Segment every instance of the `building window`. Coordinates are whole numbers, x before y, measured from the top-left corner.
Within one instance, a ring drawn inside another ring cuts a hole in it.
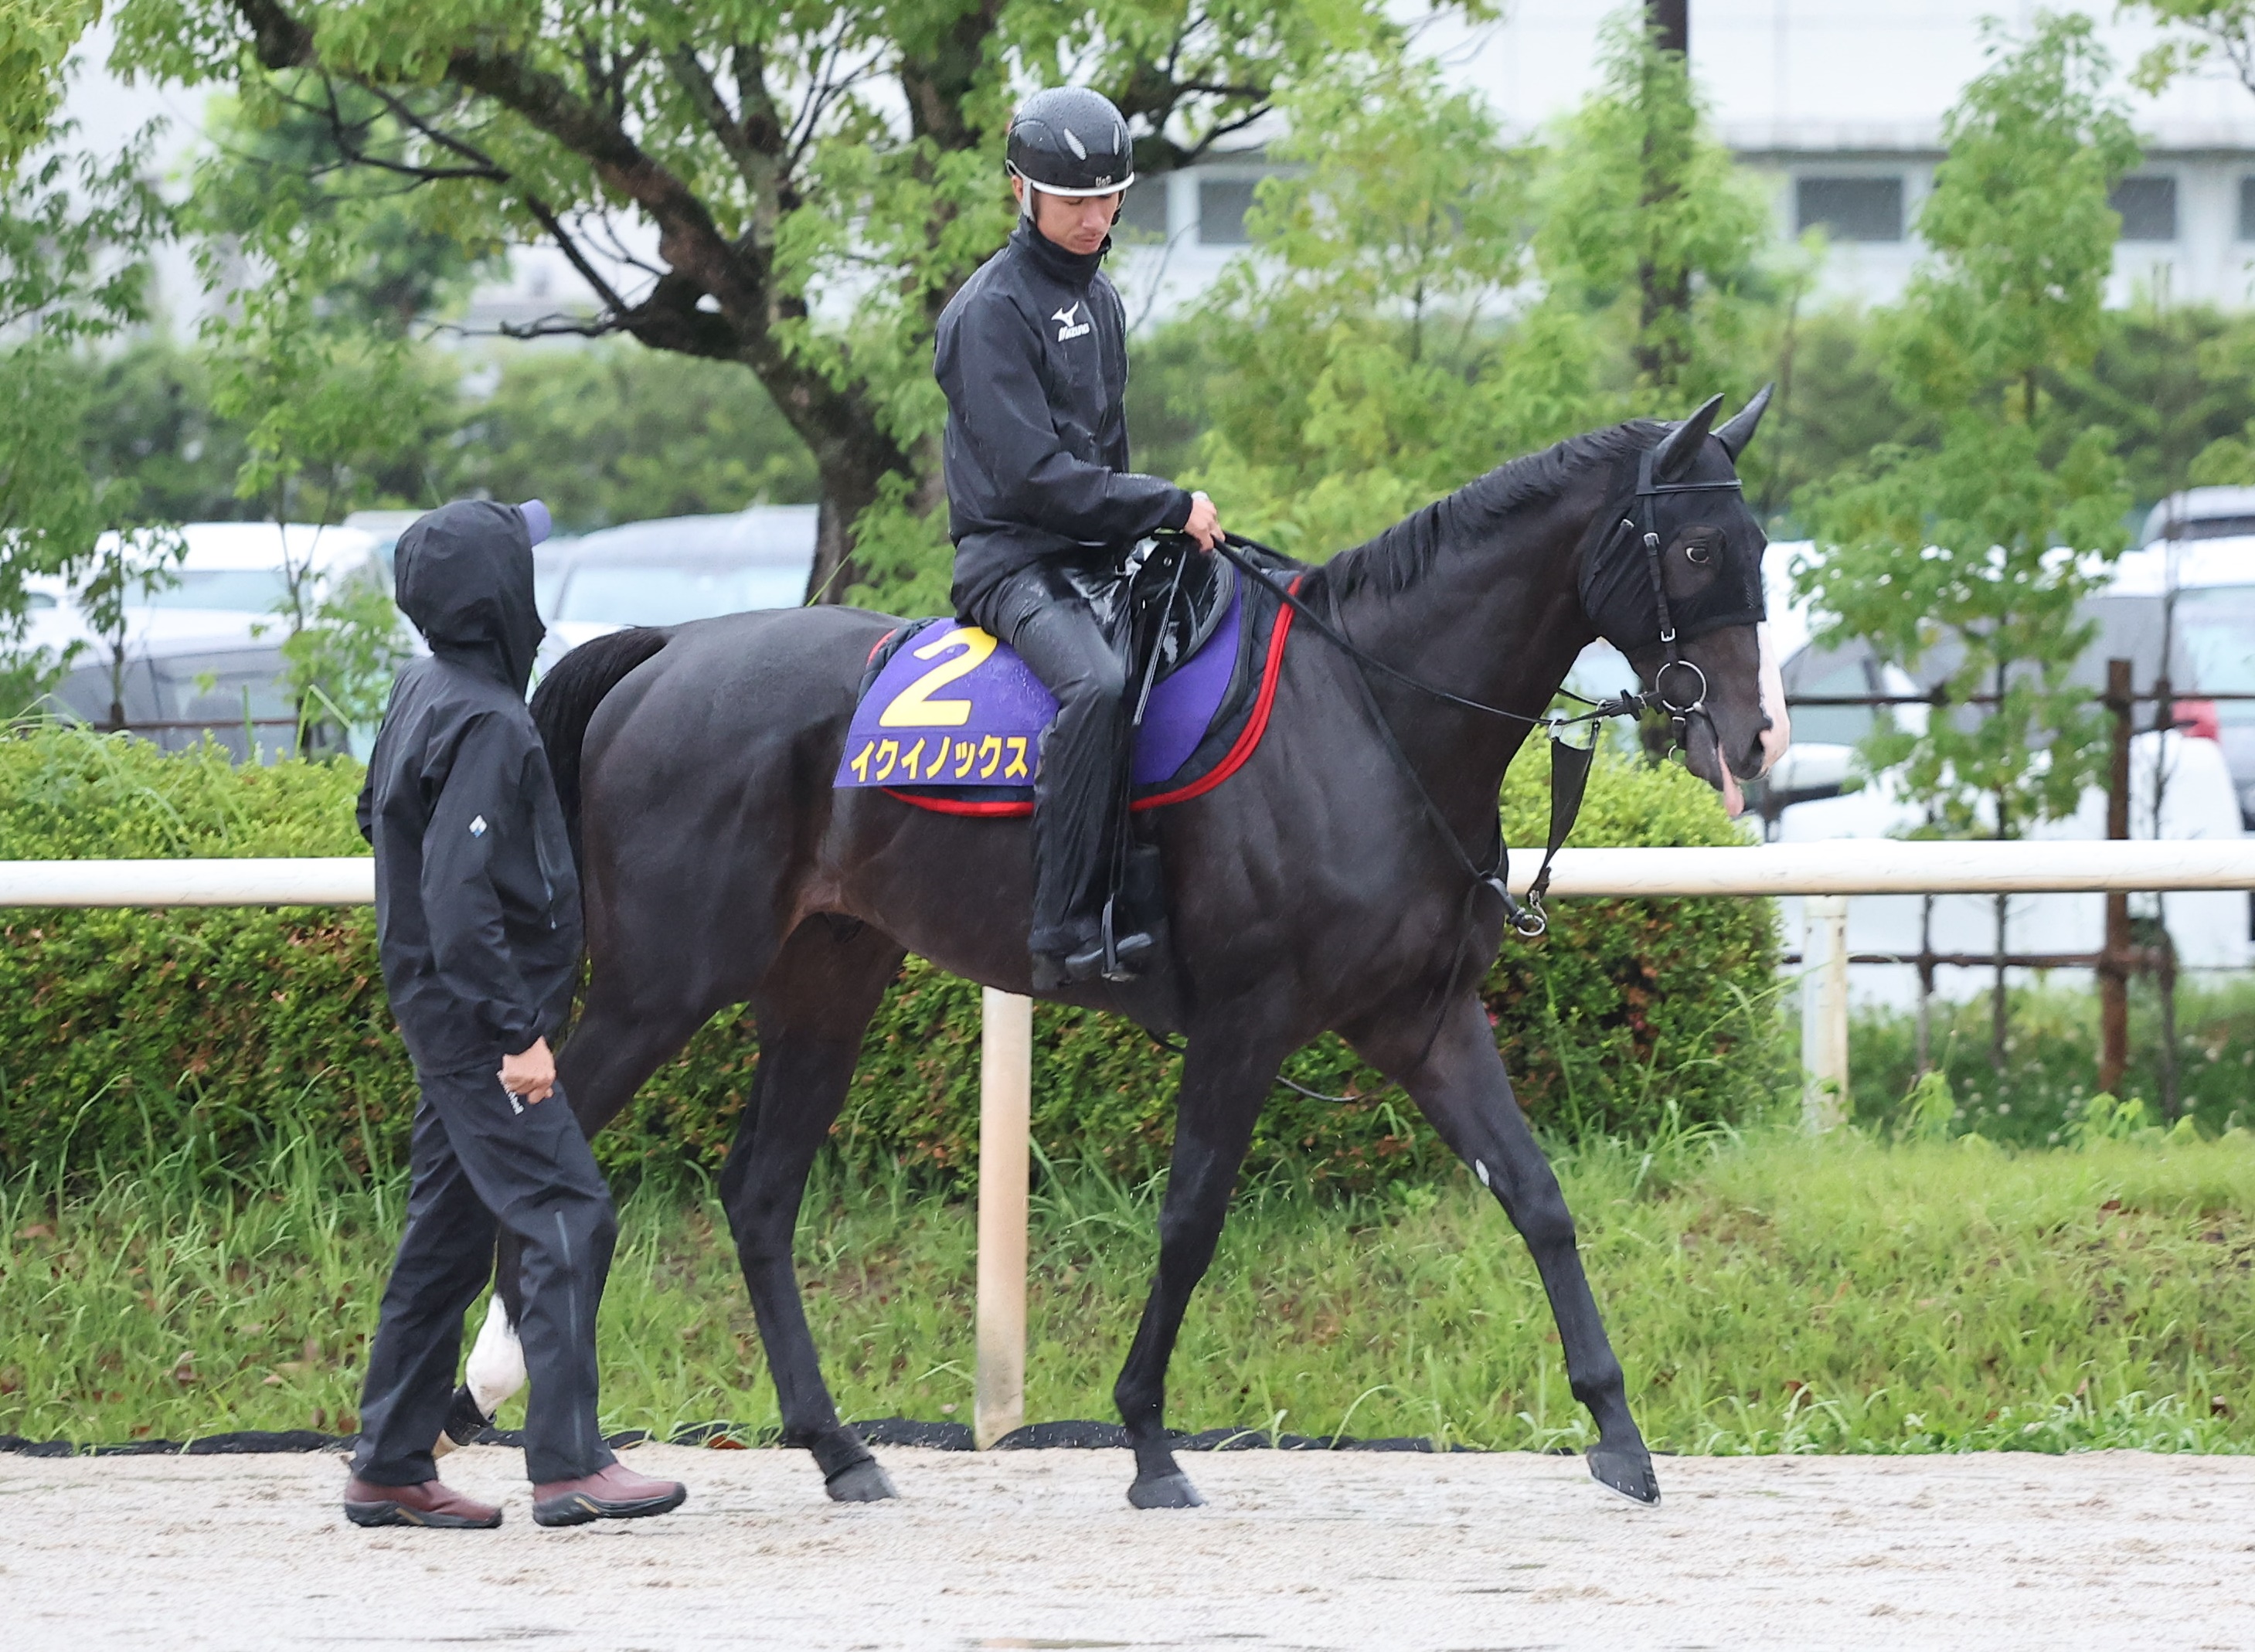
[[[1886,243],[1904,240],[1904,183],[1900,176],[1873,177],[1805,176],[1795,180],[1797,233],[1821,228],[1832,241]]]
[[[1256,185],[1254,180],[1202,179],[1198,186],[1198,239],[1202,244],[1212,246],[1244,245],[1251,240],[1244,221],[1253,204]]]
[[[1125,232],[1121,239],[1130,243],[1163,243],[1169,235],[1169,186],[1164,175],[1144,179],[1127,189],[1115,233]]]
[[[2244,176],[2240,179],[2238,189],[2237,239],[2244,241],[2255,241],[2255,176]]]
[[[2120,240],[2127,242],[2165,243],[2178,239],[2177,180],[2172,176],[2131,176],[2119,180],[2110,195],[2110,204],[2121,218]]]

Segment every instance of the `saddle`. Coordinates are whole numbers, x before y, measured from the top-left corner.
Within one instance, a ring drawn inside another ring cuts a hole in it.
[[[1131,770],[1134,809],[1141,811],[1184,800],[1219,784],[1248,757],[1265,729],[1290,615],[1221,558],[1196,555],[1185,540],[1171,537],[1143,542],[1129,558],[1129,576],[1092,596],[1126,606],[1130,647],[1130,697],[1137,724]],[[993,817],[1028,814],[1040,736],[1057,714],[1057,701],[1015,652],[980,628],[930,618],[890,631],[871,652],[834,784],[840,789],[880,788],[903,801],[941,812]]]

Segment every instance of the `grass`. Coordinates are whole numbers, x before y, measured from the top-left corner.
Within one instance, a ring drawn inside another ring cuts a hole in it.
[[[2007,1064],[2000,1073],[1992,1063],[1990,1002],[1985,995],[1934,1004],[1931,1045],[1935,1064],[1949,1080],[1956,1133],[1976,1132],[2005,1144],[2047,1147],[2072,1140],[2075,1123],[2095,1091],[2100,1047],[2097,993],[2086,988],[2031,985],[2008,994]],[[2255,981],[2188,976],[2179,986],[2177,1079],[2180,1106],[2210,1136],[2255,1121]],[[1889,1121],[1914,1081],[1915,1017],[1909,1010],[1859,1014],[1851,1027],[1851,1086],[1857,1117],[1866,1121]],[[2151,981],[2139,981],[2130,991],[2129,1063],[2118,1088],[2121,1100],[2139,1099],[2158,1119],[2161,1095],[2160,1000]]]
[[[1645,1148],[1600,1141],[1559,1155],[1597,1290],[1652,1444],[1682,1452],[2135,1448],[2242,1452],[2255,1443],[2255,1135],[2097,1140],[2083,1151],[2009,1151],[1981,1140],[1890,1142],[1851,1131],[1820,1142],[1781,1133],[1704,1131]],[[70,1198],[22,1182],[0,1195],[0,1431],[102,1443],[262,1428],[351,1429],[360,1365],[402,1210],[395,1178],[335,1192],[339,1167],[292,1150],[224,1182],[177,1163]],[[1495,1206],[1466,1179],[1380,1199],[1319,1200],[1276,1179],[1244,1192],[1173,1363],[1171,1421],[1186,1429],[1240,1424],[1517,1448],[1572,1445],[1585,1438],[1533,1268]],[[825,1171],[800,1234],[811,1316],[841,1407],[848,1416],[969,1417],[973,1213],[897,1181],[848,1181]],[[776,1420],[749,1311],[710,1191],[649,1184],[631,1194],[601,1325],[607,1425],[657,1430],[723,1417],[755,1430]],[[1029,1417],[1110,1417],[1109,1392],[1153,1259],[1156,1191],[1062,1169],[1036,1194]]]

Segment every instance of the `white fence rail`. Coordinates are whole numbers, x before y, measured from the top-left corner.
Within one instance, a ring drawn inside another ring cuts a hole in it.
[[[0,861],[0,907],[133,907],[369,904],[374,901],[374,861],[367,857]]]
[[[1863,840],[1739,847],[1567,848],[1556,859],[1551,892],[1559,896],[1684,896],[2215,890],[2255,889],[2255,837],[2238,840],[1988,842]],[[0,861],[0,907],[365,904],[374,900],[373,861],[366,857]],[[1512,885],[1523,894],[1540,858],[1524,851],[1513,861]]]
[[[1557,857],[1551,888],[1555,896],[1811,896],[1805,948],[1803,1061],[1809,1072],[1805,1114],[1813,1128],[1837,1123],[1848,1072],[1844,896],[2255,889],[2255,837],[2249,840],[2016,842],[1917,842],[1866,840],[1740,847],[1564,849]],[[990,990],[985,994],[975,1420],[982,1447],[1022,1419],[1031,1010],[1028,1000]],[[375,897],[372,859],[285,859],[0,861],[0,908],[369,904]],[[1523,852],[1514,862],[1512,882],[1523,894],[1539,858]]]

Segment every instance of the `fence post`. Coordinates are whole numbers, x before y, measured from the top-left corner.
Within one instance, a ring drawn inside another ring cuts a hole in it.
[[[2101,963],[2097,972],[2101,1002],[2101,1055],[2096,1086],[2100,1092],[2117,1093],[2127,1064],[2127,982],[2131,962],[2131,934],[2127,892],[2111,891],[2104,896],[2104,936]],[[2107,839],[2125,841],[2130,837],[2131,749],[2133,714],[2132,661],[2118,658],[2108,660],[2105,703],[2111,718],[2111,743],[2107,798]]]
[[[1811,1134],[1831,1129],[1844,1121],[1848,1086],[1848,953],[1846,940],[1847,896],[1810,896],[1804,900],[1802,1063],[1804,1069],[1803,1124]]]
[[[977,1446],[983,1451],[1023,1424],[1029,1162],[1031,1000],[987,988],[982,997],[980,1156],[977,1206],[976,1353],[973,1426]]]

